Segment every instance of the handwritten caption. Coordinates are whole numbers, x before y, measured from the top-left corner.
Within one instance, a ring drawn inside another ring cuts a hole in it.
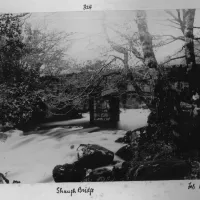
[[[188,189],[194,190],[195,189],[200,189],[200,185],[196,185],[195,183],[189,182],[188,187]]]
[[[92,5],[88,5],[84,4],[83,6],[83,10],[91,10],[92,9]]]
[[[58,194],[70,194],[71,197],[73,194],[80,193],[84,194],[84,193],[89,195],[91,196],[94,191],[94,189],[89,187],[87,188],[88,187],[84,188],[80,187],[66,190],[67,189],[63,189],[62,187],[57,187],[56,192]]]

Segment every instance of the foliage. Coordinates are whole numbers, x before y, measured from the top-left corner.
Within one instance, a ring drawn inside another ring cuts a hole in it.
[[[21,19],[24,15],[3,14],[1,14],[0,17],[0,39],[1,43],[0,48],[0,58],[1,56],[0,63],[0,81],[3,82],[18,81],[21,77],[21,72],[20,59],[24,53],[24,49],[25,45],[22,41],[21,32],[22,34],[22,28],[20,22],[20,17]]]
[[[40,91],[34,91],[30,90],[26,84],[22,83],[21,83],[9,87],[4,85],[1,89],[3,96],[1,104],[1,109],[0,118],[2,122],[3,126],[4,125],[8,123],[15,127],[21,128],[23,129],[25,125],[30,122],[30,120],[40,121],[45,116],[46,108],[43,102],[42,103],[41,95]]]
[[[0,48],[1,64],[0,62],[1,77],[0,82],[1,80],[0,88],[1,86],[1,96],[0,103],[1,109],[0,118],[3,125],[7,124],[12,124],[12,126],[19,127],[23,128],[24,125],[30,121],[30,119],[34,118],[35,113],[38,112],[37,106],[41,96],[39,80],[39,74],[36,68],[24,66],[22,60],[25,55],[30,54],[30,50],[23,41],[22,32],[22,19],[26,14],[21,15],[5,14],[0,15],[0,34],[1,40],[3,44]]]
[[[69,46],[69,42],[67,42],[67,37],[73,33],[66,34],[53,31],[49,32],[46,32],[37,28],[32,28],[29,23],[24,26],[25,18],[28,14],[2,14],[0,17],[0,42],[1,40],[0,49],[0,85],[2,94],[0,100],[1,113],[0,118],[3,124],[13,124],[11,126],[23,128],[31,123],[40,122],[46,115],[47,107],[43,101],[44,100],[49,100],[48,97],[53,96],[58,97],[58,91],[65,93],[65,91],[62,87],[58,87],[55,83],[48,85],[48,83],[41,80],[41,75],[48,75],[53,76],[57,75],[66,67],[68,67],[66,62],[64,60],[65,52]],[[52,87],[56,88],[56,92],[52,91]]]
[[[57,75],[64,69],[65,69],[67,64],[65,60],[65,54],[70,45],[70,42],[66,39],[73,33],[66,33],[54,31],[50,31],[46,32],[47,31],[37,28],[33,28],[30,24],[26,24],[24,30],[24,34],[23,41],[26,46],[26,49],[28,53],[22,58],[22,62],[24,66],[33,68],[39,72],[43,75],[49,75],[53,76]]]

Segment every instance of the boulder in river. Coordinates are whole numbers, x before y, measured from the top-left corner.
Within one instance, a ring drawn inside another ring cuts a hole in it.
[[[127,131],[125,135],[123,136],[125,137],[118,138],[115,142],[119,143],[123,143],[128,144],[135,141],[140,135],[140,134],[144,134],[146,131],[147,126],[145,126],[140,128],[139,128],[132,131],[132,130]]]
[[[83,168],[79,166],[80,165],[76,162],[72,164],[70,164],[58,165],[54,167],[53,172],[53,178],[55,182],[79,182],[85,177],[86,173],[86,169]]]
[[[129,143],[124,141],[127,141],[123,138],[125,137],[121,137],[116,140],[114,141],[117,143]]]
[[[93,182],[108,181],[112,181],[114,177],[113,176],[112,170],[105,167],[104,168],[100,168],[92,170],[89,174],[88,177],[87,175],[83,181],[89,182]]]
[[[112,170],[112,173],[115,181],[125,181],[126,179],[125,177],[127,172],[129,168],[130,163],[128,162],[121,162],[123,163],[119,163],[114,166]]]
[[[126,145],[122,147],[115,153],[115,154],[121,158],[126,161],[130,161],[132,159],[133,155],[133,149],[131,145]]]
[[[92,169],[104,166],[109,165],[113,162],[114,157],[114,153],[111,151],[105,148],[95,144],[81,144],[77,149],[78,162],[80,166],[84,167],[82,168]]]

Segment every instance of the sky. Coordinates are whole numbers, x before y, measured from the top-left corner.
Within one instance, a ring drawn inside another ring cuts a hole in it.
[[[129,34],[138,30],[135,21],[135,11],[93,11],[89,12],[75,11],[69,11],[67,12],[43,13],[36,13],[32,14],[29,20],[33,27],[45,27],[50,30],[53,30],[67,32],[74,32],[75,34],[70,38],[72,45],[68,51],[67,50],[67,55],[81,62],[91,59],[97,59],[102,58],[102,53],[106,54],[110,47],[106,39],[102,24],[105,22],[107,26],[115,26],[121,32],[125,31],[125,27],[119,27],[128,22],[131,24],[131,31],[126,32]],[[181,36],[181,30],[168,26],[169,25],[173,25],[166,19],[170,19],[169,15],[163,10],[146,10],[148,23],[149,33],[157,35],[166,35]],[[155,53],[156,57],[159,62],[164,60],[168,56],[172,54],[181,48],[182,43],[178,41],[158,49]],[[108,35],[111,40],[119,43],[119,36],[114,32],[108,29]],[[195,22],[195,26],[200,26],[200,10],[196,10]],[[171,12],[175,12],[174,10]]]

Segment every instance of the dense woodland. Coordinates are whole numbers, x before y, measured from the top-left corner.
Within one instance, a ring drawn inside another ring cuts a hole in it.
[[[165,160],[174,158],[186,160],[190,162],[199,161],[200,140],[200,115],[199,111],[200,79],[200,68],[198,64],[199,54],[198,46],[200,38],[194,34],[194,30],[200,27],[194,27],[195,9],[167,11],[172,24],[181,31],[182,35],[177,38],[170,36],[154,36],[149,32],[146,11],[136,11],[135,21],[138,31],[129,36],[119,32],[119,36],[126,40],[127,46],[120,45],[111,40],[107,31],[108,27],[104,26],[105,35],[112,50],[119,53],[121,57],[112,54],[109,61],[105,60],[89,61],[80,67],[75,63],[66,62],[63,58],[63,54],[66,48],[60,45],[71,33],[44,32],[38,29],[33,29],[26,21],[30,14],[0,14],[0,85],[1,89],[0,104],[0,120],[4,130],[11,128],[23,129],[32,128],[44,121],[63,118],[68,119],[81,117],[81,113],[88,112],[88,102],[90,94],[97,93],[110,88],[117,88],[122,107],[131,92],[133,98],[137,98],[141,103],[145,103],[147,107],[151,112],[148,118],[148,124],[138,139],[131,144],[131,148],[134,152],[129,163],[129,170],[125,170],[127,174],[126,179],[133,180],[135,167],[141,163],[155,162],[160,159]],[[181,50],[183,55],[169,57],[169,60],[160,64],[157,60],[154,52],[158,47],[180,39],[184,44]],[[130,54],[141,62],[135,66],[131,66],[128,62]],[[170,60],[181,59],[182,63],[171,66]],[[191,172],[190,178],[199,178],[199,171]],[[64,74],[60,73],[63,69],[70,71]],[[120,62],[120,66],[116,64],[116,60]],[[130,85],[132,90],[127,90]],[[76,72],[69,72],[75,70]]]

